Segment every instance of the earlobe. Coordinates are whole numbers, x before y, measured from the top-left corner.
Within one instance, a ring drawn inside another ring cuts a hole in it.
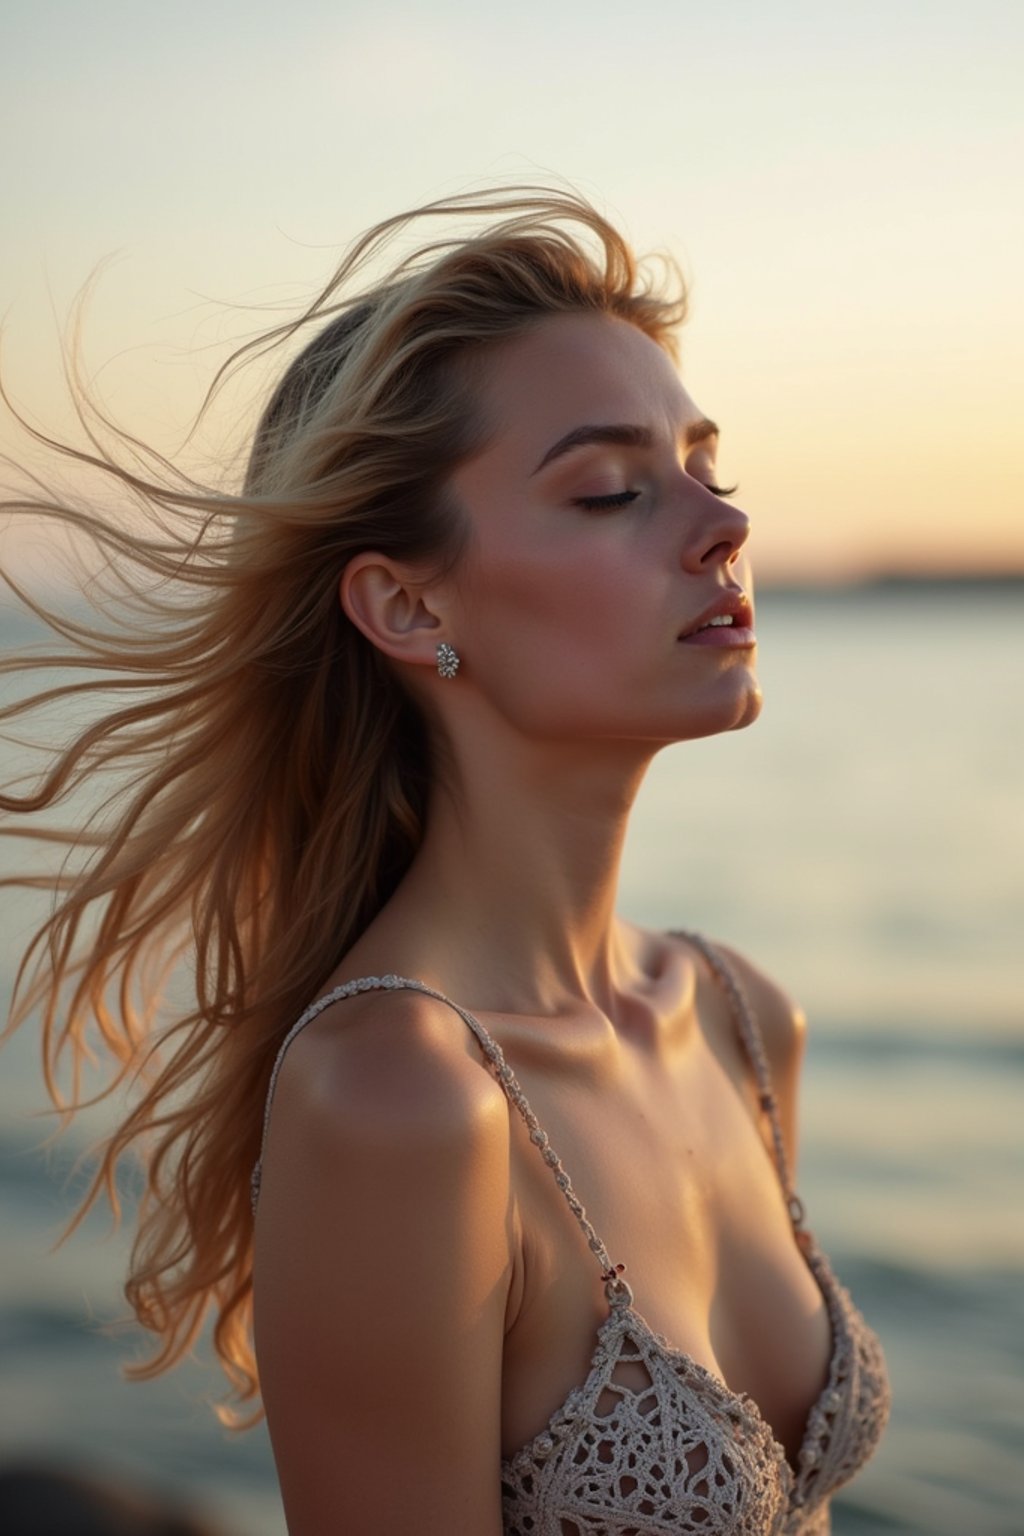
[[[342,574],[339,585],[339,599],[348,618],[377,648],[394,660],[418,664],[435,664],[438,635],[443,621],[434,610],[429,591],[402,565],[381,554],[367,553],[354,557]]]

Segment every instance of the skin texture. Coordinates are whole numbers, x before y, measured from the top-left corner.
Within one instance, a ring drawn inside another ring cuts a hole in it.
[[[793,1240],[752,1079],[724,998],[701,957],[682,940],[634,928],[613,913],[627,815],[650,759],[663,745],[749,724],[761,708],[752,648],[691,645],[678,639],[729,589],[748,586],[745,513],[712,493],[715,438],[683,452],[681,436],[702,415],[660,347],[630,325],[604,316],[550,318],[491,357],[479,398],[492,437],[451,482],[471,528],[465,561],[443,581],[370,553],[350,563],[339,592],[348,615],[400,670],[446,742],[446,768],[419,856],[398,891],[323,990],[351,977],[393,971],[428,982],[472,1010],[500,1043],[614,1260],[626,1263],[637,1307],[653,1327],[757,1403],[792,1457],[825,1375],[831,1344],[823,1299]],[[256,1235],[256,1341],[268,1417],[292,1536],[501,1533],[498,1463],[537,1433],[587,1372],[596,1328],[608,1313],[597,1266],[553,1181],[457,1014],[416,993],[373,993],[331,1007],[296,1040],[282,1071],[271,1124]],[[740,956],[732,956],[761,1019],[792,1159],[804,1022],[789,998]],[[581,424],[643,425],[650,446],[586,445],[536,469],[554,442]],[[434,656],[443,639],[464,659],[454,682],[438,678]],[[628,506],[589,511],[579,499],[638,490]]]

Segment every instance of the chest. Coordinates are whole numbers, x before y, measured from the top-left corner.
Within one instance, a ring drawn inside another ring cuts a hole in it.
[[[811,1405],[823,1387],[831,1352],[831,1331],[823,1295],[796,1245],[742,1053],[697,1031],[673,1053],[624,1061],[614,1073],[578,1072],[567,1082],[538,1070],[526,1092],[595,1228],[615,1263],[624,1263],[637,1309],[657,1333],[735,1391],[750,1395],[787,1451],[795,1457]],[[598,1265],[552,1174],[519,1124],[513,1127],[513,1166],[518,1236],[503,1375],[503,1453],[507,1457],[544,1428],[553,1412],[588,1375],[597,1332],[609,1312]]]

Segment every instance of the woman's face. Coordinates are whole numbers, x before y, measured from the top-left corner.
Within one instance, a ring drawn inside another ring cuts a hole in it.
[[[449,624],[452,639],[463,660],[459,687],[471,680],[516,729],[545,738],[666,742],[737,728],[755,719],[760,707],[751,612],[740,592],[750,584],[742,549],[749,521],[738,507],[714,495],[716,434],[683,387],[667,353],[628,322],[604,316],[568,315],[543,320],[531,332],[497,351],[476,399],[490,433],[487,447],[455,472],[451,486],[469,522],[470,539],[458,572]],[[734,623],[694,632],[709,617],[727,615]]]

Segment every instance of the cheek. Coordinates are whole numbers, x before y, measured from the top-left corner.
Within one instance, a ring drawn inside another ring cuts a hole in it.
[[[667,658],[655,654],[670,626],[661,621],[659,599],[651,589],[650,571],[643,591],[634,565],[618,550],[590,548],[582,559],[577,545],[571,553],[549,547],[542,558],[493,554],[469,573],[464,614],[467,661],[495,708],[521,728],[545,733],[562,728],[599,732],[619,720],[626,699],[640,707]]]
[[[628,565],[620,551],[592,551],[583,559],[575,549],[571,554],[553,547],[543,557],[497,556],[476,571],[468,616],[475,641],[496,654],[511,648],[520,654],[557,651],[559,659],[577,654],[582,658],[617,651],[634,623],[629,617],[641,598],[631,590]],[[649,614],[651,593],[646,594]]]

